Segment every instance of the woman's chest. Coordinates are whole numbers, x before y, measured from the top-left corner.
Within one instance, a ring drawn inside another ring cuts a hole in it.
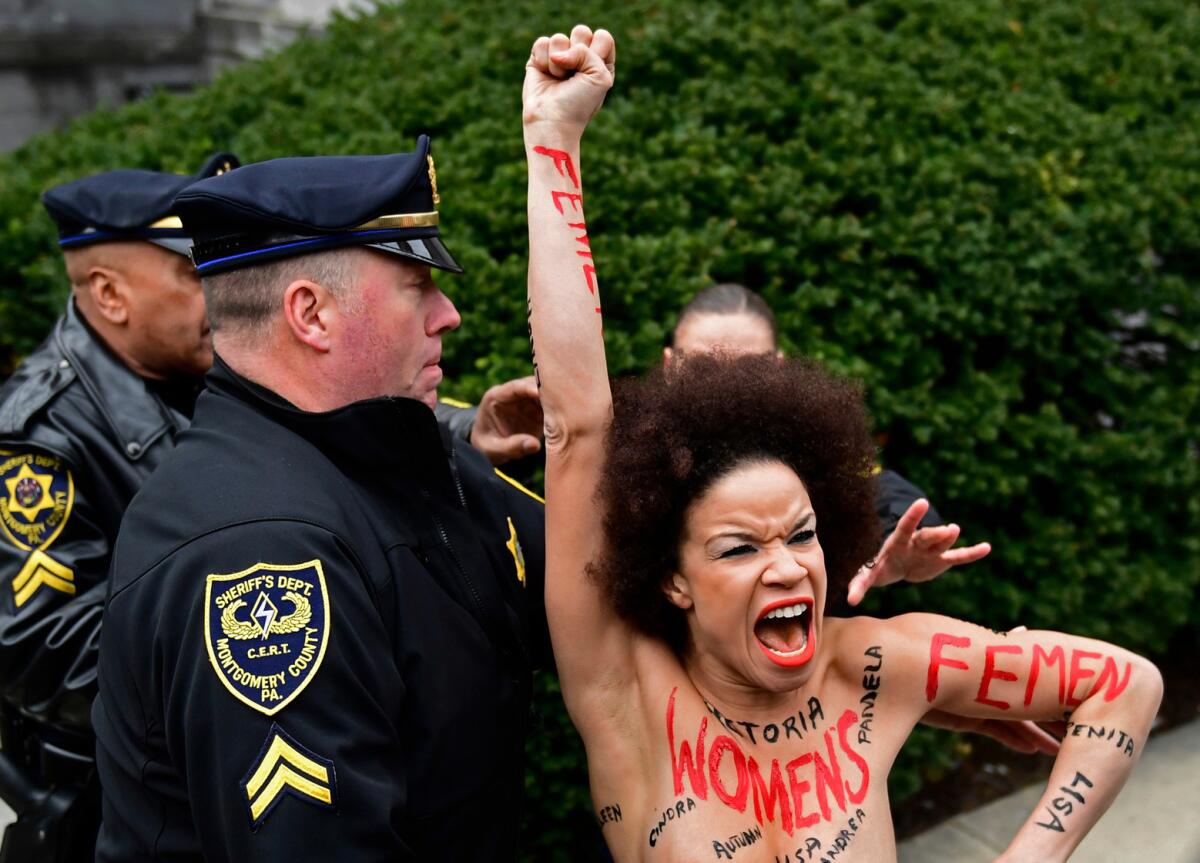
[[[674,690],[666,698],[646,774],[645,813],[634,813],[638,823],[640,858],[650,860],[727,859],[797,861],[829,859],[889,860],[893,845],[885,782],[895,749],[889,745],[877,745],[873,700],[846,686],[797,700],[789,709],[753,720],[708,704],[695,694]],[[871,855],[859,857],[860,849],[870,850]]]

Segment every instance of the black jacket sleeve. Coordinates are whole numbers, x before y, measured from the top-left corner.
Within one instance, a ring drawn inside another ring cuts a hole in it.
[[[90,705],[95,692],[98,640],[111,546],[88,499],[87,490],[75,485],[75,474],[62,458],[29,447],[0,450],[0,519],[4,520],[0,540],[0,683],[5,699],[37,719],[77,729],[90,728]]]
[[[887,538],[895,529],[899,520],[911,504],[918,499],[927,496],[920,488],[893,470],[882,469],[877,476],[877,511],[883,525],[883,539]],[[940,515],[931,503],[927,512],[920,522],[921,527],[937,526],[944,523]]]
[[[412,859],[404,838],[407,801],[406,743],[397,724],[406,688],[392,648],[386,587],[371,581],[366,567],[343,541],[324,529],[305,522],[271,521],[227,528],[193,542],[110,600],[102,653],[100,719],[102,781],[139,769],[135,762],[112,770],[123,748],[161,736],[175,781],[184,788],[151,788],[145,806],[139,805],[134,786],[119,818],[155,818],[158,807],[149,803],[185,793],[205,860],[293,863],[299,860],[394,861]],[[106,806],[118,789],[110,781],[104,818],[117,817]],[[155,632],[151,655],[146,655],[146,632]],[[132,759],[155,761],[154,747]],[[139,703],[149,688],[149,703]]]

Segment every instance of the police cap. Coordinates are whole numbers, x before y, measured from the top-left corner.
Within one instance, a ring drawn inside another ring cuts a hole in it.
[[[189,175],[130,169],[116,170],[88,177],[51,188],[42,196],[43,203],[58,227],[60,248],[67,249],[108,241],[145,240],[182,255],[188,255],[191,239],[184,232],[181,221],[171,208],[174,198],[181,190],[200,179],[229,172],[240,164],[236,156],[228,153],[217,153],[210,157],[197,174]]]
[[[179,194],[174,205],[194,243],[191,254],[200,275],[210,275],[279,259],[350,246],[366,246],[454,273],[464,272],[439,239],[436,178],[428,137],[421,135],[414,152],[373,156],[292,157],[248,165],[237,171],[195,183]]]

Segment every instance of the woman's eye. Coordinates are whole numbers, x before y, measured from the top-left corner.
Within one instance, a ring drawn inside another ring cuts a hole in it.
[[[719,553],[718,558],[721,559],[744,555],[753,552],[754,548],[752,546],[744,544],[729,549]]]
[[[810,529],[806,530],[800,531],[793,535],[789,542],[794,543],[803,544],[808,542],[814,538],[816,534],[815,530]]]

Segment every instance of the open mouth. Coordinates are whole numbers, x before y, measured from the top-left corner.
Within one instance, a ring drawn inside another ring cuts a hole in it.
[[[810,597],[780,601],[767,606],[761,613],[754,627],[754,634],[760,648],[769,659],[781,666],[796,667],[807,663],[814,653],[815,641],[812,636],[813,601]]]

